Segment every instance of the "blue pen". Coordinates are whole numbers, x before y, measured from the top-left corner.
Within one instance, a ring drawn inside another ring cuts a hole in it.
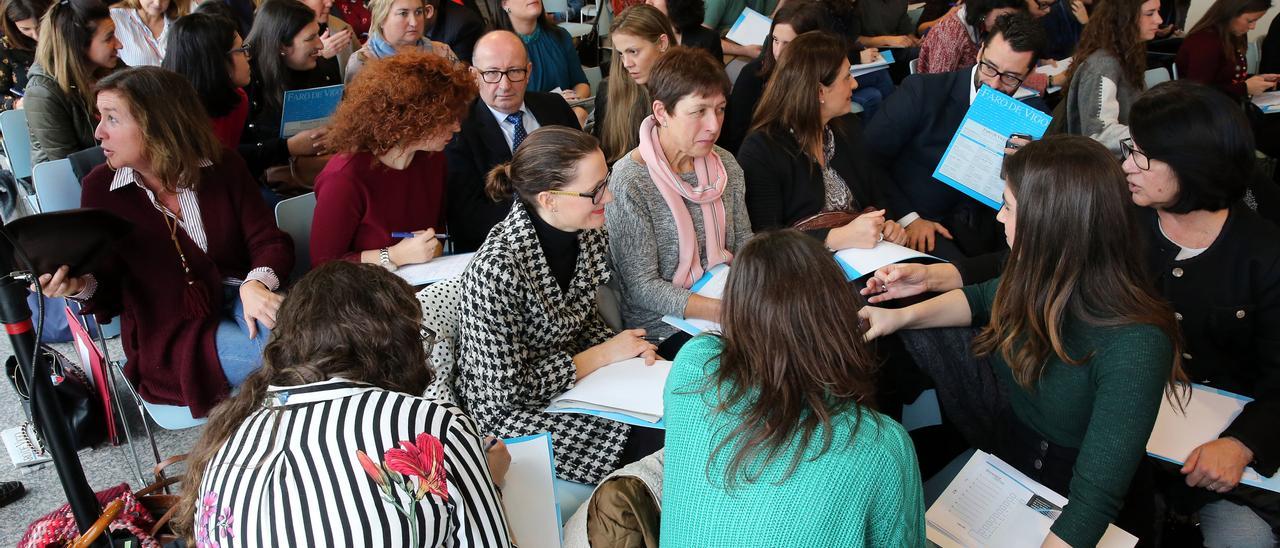
[[[414,237],[414,233],[410,232],[392,232],[391,235],[392,238],[401,238],[401,239]],[[436,234],[434,238],[444,240],[449,238],[449,234]]]
[[[16,97],[21,98],[25,97],[25,94],[21,91],[20,91],[15,88],[10,88],[10,93]]]

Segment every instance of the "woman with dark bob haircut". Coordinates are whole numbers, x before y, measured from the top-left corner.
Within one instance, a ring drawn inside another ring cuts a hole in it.
[[[433,378],[423,346],[434,342],[434,335],[420,330],[421,311],[410,287],[400,278],[375,266],[333,262],[314,270],[293,287],[280,309],[278,328],[264,352],[264,367],[250,377],[237,395],[217,407],[191,454],[175,523],[189,546],[346,546],[431,547],[445,546],[510,547],[504,514],[494,485],[503,481],[510,458],[503,444],[483,442],[473,421],[456,407],[417,397]]]
[[[1150,262],[1157,287],[1173,305],[1186,343],[1184,362],[1191,381],[1254,398],[1217,438],[1193,450],[1180,470],[1170,467],[1164,475],[1175,509],[1189,514],[1198,510],[1206,545],[1272,546],[1280,541],[1261,515],[1278,516],[1280,503],[1238,483],[1247,465],[1268,477],[1280,468],[1280,437],[1276,436],[1276,421],[1280,414],[1280,231],[1245,205],[1246,183],[1253,173],[1254,143],[1246,120],[1239,106],[1214,88],[1179,80],[1157,86],[1136,101],[1130,113],[1131,140],[1123,141],[1124,169],[1133,203],[1146,208],[1146,236],[1151,240]]]
[[[310,243],[312,265],[336,259],[379,264],[391,271],[403,265],[424,263],[441,254],[442,248],[435,234],[444,232],[446,163],[442,150],[459,128],[460,120],[477,93],[476,84],[465,68],[435,53],[408,51],[370,63],[351,84],[334,118],[331,143],[340,153],[331,159],[315,181],[316,206]],[[392,233],[412,233],[412,237],[396,238]]]

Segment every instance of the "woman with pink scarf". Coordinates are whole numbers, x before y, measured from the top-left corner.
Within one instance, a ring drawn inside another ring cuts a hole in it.
[[[753,235],[745,204],[744,172],[730,153],[714,145],[720,133],[730,84],[720,64],[704,51],[683,47],[669,49],[653,66],[648,84],[654,112],[641,124],[638,147],[615,163],[609,185],[616,199],[605,207],[612,263],[621,282],[623,319],[627,327],[644,328],[649,336],[663,340],[657,353],[669,360],[690,337],[662,321],[663,315],[719,322],[720,300],[697,295],[690,289],[710,268],[732,261],[733,254]]]

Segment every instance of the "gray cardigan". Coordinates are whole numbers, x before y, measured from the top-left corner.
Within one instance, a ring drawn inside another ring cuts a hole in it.
[[[634,161],[629,153],[614,165],[609,185],[615,199],[606,206],[606,226],[608,230],[611,260],[622,285],[622,311],[625,328],[646,328],[648,335],[664,338],[676,332],[676,328],[662,322],[661,317],[668,314],[682,316],[691,292],[672,283],[679,260],[679,246],[674,218],[660,192],[650,178],[646,167]],[[713,151],[720,156],[727,174],[726,189],[722,195],[727,221],[725,245],[728,250],[735,253],[753,235],[745,203],[745,179],[741,168],[730,152],[716,146]],[[701,208],[698,204],[685,200],[695,229],[702,267],[707,267]],[[691,172],[681,176],[691,183],[695,175]]]
[[[1129,137],[1128,120],[1129,109],[1137,99],[1142,90],[1125,79],[1121,63],[1108,51],[1097,51],[1082,62],[1071,77],[1065,108],[1066,124],[1065,131],[1071,134],[1088,136],[1100,142],[1118,156],[1120,152],[1120,140]]]

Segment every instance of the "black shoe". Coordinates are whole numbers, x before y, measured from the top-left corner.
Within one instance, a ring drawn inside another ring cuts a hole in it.
[[[22,483],[18,481],[11,481],[9,482],[0,483],[0,507],[5,506],[21,498],[25,493],[25,489]]]

